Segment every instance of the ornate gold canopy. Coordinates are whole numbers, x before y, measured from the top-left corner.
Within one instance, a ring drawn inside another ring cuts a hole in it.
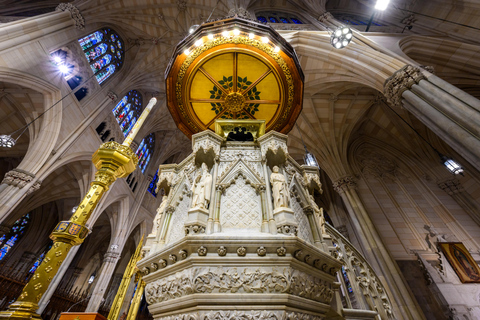
[[[268,26],[240,18],[235,17],[202,25],[190,36],[178,45],[174,56],[166,72],[167,97],[169,109],[179,128],[188,136],[207,129],[215,130],[215,121],[232,119],[245,120],[265,120],[266,131],[275,130],[287,134],[291,129],[302,108],[303,88],[303,76],[296,56],[291,46],[272,29]]]

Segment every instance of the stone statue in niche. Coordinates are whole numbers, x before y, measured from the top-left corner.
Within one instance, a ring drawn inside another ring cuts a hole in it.
[[[167,195],[163,195],[161,204],[157,210],[157,213],[154,219],[151,235],[156,235],[159,228],[161,219],[166,207],[167,203],[168,196]]]
[[[324,236],[326,234],[325,225],[326,222],[323,211],[323,208],[319,208],[315,201],[314,197],[313,195],[309,195],[311,205],[314,211],[315,216],[317,216],[320,226],[321,232]]]
[[[208,166],[203,162],[201,168],[202,172],[196,178],[192,186],[192,203],[191,208],[196,208],[207,209],[210,201],[212,182],[212,177],[208,170]]]
[[[283,174],[279,173],[279,169],[278,166],[274,166],[272,170],[273,171],[270,177],[270,182],[272,186],[272,193],[274,204],[274,209],[285,208],[289,208],[289,193],[287,184],[285,178]]]

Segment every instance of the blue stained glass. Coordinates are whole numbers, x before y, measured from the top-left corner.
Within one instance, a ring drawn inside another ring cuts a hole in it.
[[[50,243],[44,251],[37,259],[34,263],[33,265],[29,271],[30,274],[33,274],[41,263],[45,257],[46,253],[50,250],[53,244],[53,243],[51,240]]]
[[[158,181],[158,168],[157,170],[152,181],[149,185],[148,190],[152,195],[156,197],[157,195],[156,189],[156,185]]]
[[[348,292],[351,293],[353,292],[353,289],[349,280],[348,276],[344,267],[342,265],[342,272]]]
[[[115,66],[120,67],[123,62],[123,58],[122,53],[119,49],[123,47],[122,42],[117,34],[110,29],[107,28],[100,31],[97,31],[78,40],[90,64],[91,68],[95,75],[98,83],[100,84],[113,74],[117,70]],[[106,54],[108,50],[113,55]]]
[[[118,103],[112,111],[124,135],[126,137],[133,127],[140,115],[142,107],[142,99],[140,94],[136,90],[132,90],[125,95],[123,99]]]
[[[5,239],[5,234],[3,234],[0,238],[0,244],[2,244]]]
[[[279,21],[274,17],[269,17],[270,22],[275,23],[279,23]]]
[[[289,18],[296,24],[303,24],[301,21],[295,18]]]
[[[16,221],[12,227],[7,235],[3,235],[1,239],[2,243],[7,239],[8,239],[3,245],[0,249],[0,261],[4,258],[10,250],[17,242],[23,235],[30,220],[30,215],[27,213],[21,218]]]
[[[143,174],[144,173],[146,168],[147,167],[153,153],[154,141],[154,134],[152,133],[145,138],[144,138],[140,144],[140,145],[136,152],[139,162],[138,166],[141,170]]]
[[[280,17],[280,20],[284,23],[289,23],[291,22],[287,19],[283,17]]]
[[[115,65],[111,65],[107,67],[106,71],[96,74],[96,78],[99,84],[100,84],[104,81],[115,72]]]
[[[262,16],[259,16],[257,17],[258,21],[265,23],[267,23],[268,22],[266,18]]]

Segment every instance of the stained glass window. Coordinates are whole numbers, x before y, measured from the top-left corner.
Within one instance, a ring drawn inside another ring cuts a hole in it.
[[[284,23],[290,23],[290,21],[286,18],[282,17],[278,18]]]
[[[266,18],[262,16],[258,16],[257,18],[260,22],[267,23],[268,22]]]
[[[113,110],[113,113],[124,135],[127,136],[140,116],[142,109],[142,97],[140,93],[136,90],[132,90],[126,94],[121,101],[117,104]]]
[[[34,263],[30,270],[29,269],[29,274],[33,274],[36,270],[38,267],[42,262],[45,257],[46,253],[50,250],[53,244],[53,241],[50,241],[49,245],[46,248],[42,253],[37,259]]]
[[[296,18],[289,18],[296,24],[303,24],[301,21]]]
[[[104,28],[78,40],[91,67],[99,84],[103,82],[122,66],[124,55],[123,42],[120,38],[117,33],[109,28]]]
[[[0,249],[0,260],[2,260],[23,235],[27,227],[30,220],[30,214],[28,213],[16,221],[12,227],[7,235],[2,237],[0,244],[2,246]]]
[[[139,160],[138,165],[138,166],[141,170],[143,174],[153,154],[154,146],[154,134],[152,133],[143,139],[138,148],[136,152],[136,154]]]
[[[152,181],[149,186],[148,189],[149,192],[156,197],[157,196],[157,192],[155,191],[157,182],[158,182],[158,168],[154,176]]]
[[[274,17],[269,17],[270,22],[275,23],[279,23],[279,21]]]

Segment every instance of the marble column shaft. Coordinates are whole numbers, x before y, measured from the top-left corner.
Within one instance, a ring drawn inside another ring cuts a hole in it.
[[[382,279],[381,279],[391,298],[392,303],[395,309],[395,313],[398,319],[425,319],[422,312],[409,291],[398,266],[389,253],[375,227],[357,193],[356,189],[356,185],[352,177],[344,177],[334,182],[334,188],[340,195],[349,213],[353,229],[356,234],[365,255],[369,262],[376,267],[376,271]]]
[[[116,265],[120,255],[118,252],[107,251],[97,279],[96,283],[85,312],[97,312],[102,302],[109,284],[112,276],[115,270]]]
[[[385,95],[391,104],[404,107],[447,143],[480,171],[480,100],[479,100],[432,74],[422,72],[420,68],[410,65],[406,65],[386,80],[384,87]]]

